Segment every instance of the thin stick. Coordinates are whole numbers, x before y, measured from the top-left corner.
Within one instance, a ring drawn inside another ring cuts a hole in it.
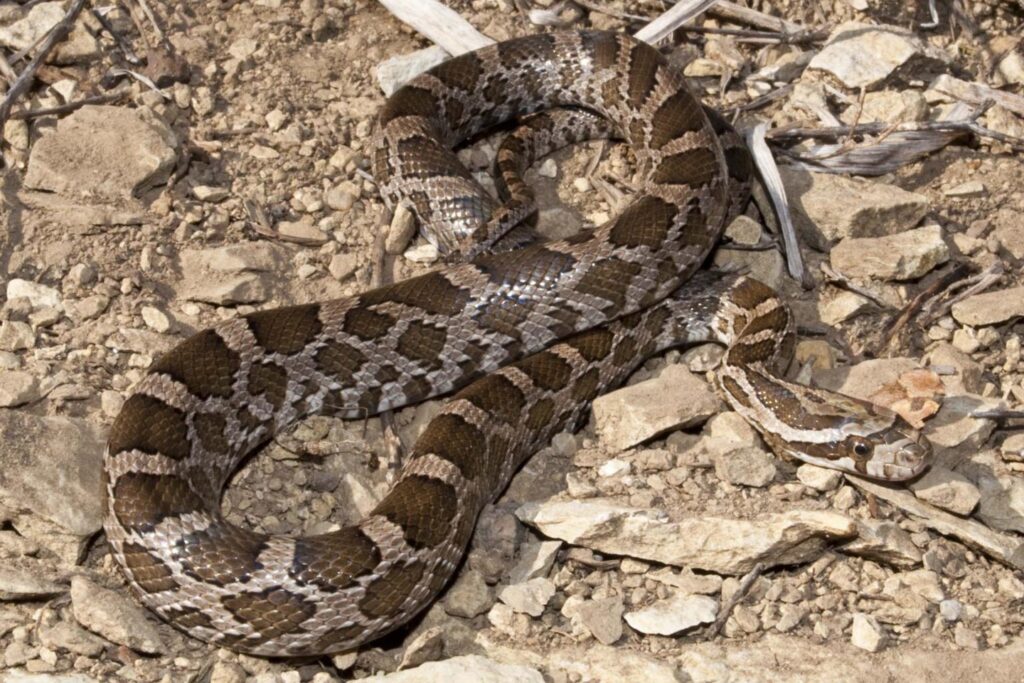
[[[639,21],[648,22],[652,18],[648,16],[637,15],[603,6],[590,0],[572,0],[572,3],[589,10],[594,11],[624,20],[633,21]]]
[[[676,28],[702,14],[716,4],[720,0],[680,0],[676,5],[653,20],[634,34],[637,39],[653,44],[658,43],[672,33]]]
[[[964,263],[960,263],[949,272],[942,276],[912,299],[893,320],[886,329],[884,336],[888,341],[888,347],[892,348],[896,343],[903,329],[911,319],[924,309],[926,302],[938,296],[952,284],[965,276],[969,271],[969,266]]]
[[[798,24],[724,0],[723,0],[710,10],[714,15],[737,22],[773,31],[786,33],[794,35],[805,31],[804,27]]]
[[[120,99],[129,94],[129,89],[122,89],[114,92],[92,96],[69,102],[62,105],[44,108],[24,110],[14,112],[8,117],[12,120],[24,120],[53,115],[60,115],[69,113],[87,105],[109,103]]]
[[[828,263],[822,262],[820,265],[820,269],[828,281],[868,299],[884,310],[890,310],[895,308],[871,290],[856,284],[846,276],[833,269]]]
[[[708,636],[711,637],[718,635],[724,627],[729,617],[735,608],[746,596],[755,581],[765,569],[764,563],[757,563],[748,574],[744,576],[736,590],[722,607],[718,615],[708,631]]]
[[[435,0],[379,0],[381,5],[403,22],[407,24],[454,56],[492,44],[493,40],[480,32],[455,11]]]
[[[0,104],[0,137],[15,101],[31,87],[36,72],[56,45],[68,35],[85,4],[86,0],[74,0],[71,6],[63,18],[51,29],[46,38],[33,58],[10,87]]]

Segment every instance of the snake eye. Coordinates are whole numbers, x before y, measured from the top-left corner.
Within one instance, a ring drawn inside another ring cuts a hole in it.
[[[861,438],[856,440],[853,445],[853,451],[856,456],[863,458],[869,456],[873,449],[870,443],[866,440]]]

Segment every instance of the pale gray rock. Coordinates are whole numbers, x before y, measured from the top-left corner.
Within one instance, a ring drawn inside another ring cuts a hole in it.
[[[953,513],[966,516],[972,512],[979,502],[981,495],[977,487],[964,476],[940,466],[933,465],[923,476],[910,484],[910,488],[918,498]]]
[[[880,84],[911,59],[925,51],[925,47],[915,35],[901,27],[851,22],[847,22],[835,27],[824,48],[815,55],[808,66],[808,70],[822,71],[834,77],[848,88],[869,88]]]
[[[864,613],[854,613],[853,620],[851,642],[854,646],[870,652],[877,652],[885,646],[887,638],[884,630],[875,617]]]
[[[34,330],[26,323],[21,321],[11,320],[5,320],[0,325],[0,350],[11,352],[26,350],[33,348],[36,340]]]
[[[102,653],[107,645],[105,641],[71,621],[60,621],[50,627],[41,623],[38,633],[39,639],[42,644],[56,651],[65,651],[89,657],[96,657]]]
[[[509,580],[511,584],[522,583],[534,578],[547,576],[555,560],[557,554],[562,545],[561,541],[540,540],[526,543],[519,547],[519,559],[509,574]]]
[[[7,283],[6,294],[8,300],[19,298],[25,298],[30,301],[34,310],[50,307],[59,308],[63,305],[60,293],[54,288],[38,283],[18,278],[14,278]]]
[[[444,604],[445,611],[450,615],[467,618],[472,618],[487,611],[493,605],[494,600],[491,588],[487,585],[481,573],[473,569],[468,569],[462,573],[445,595]]]
[[[919,367],[919,362],[912,358],[893,357],[867,360],[852,366],[814,371],[814,385],[861,399],[867,400],[884,386],[895,382],[904,373]]]
[[[758,488],[766,486],[773,481],[776,473],[776,466],[773,456],[760,448],[752,447],[745,447],[714,456],[715,474],[721,480],[732,484]]]
[[[53,597],[67,592],[67,586],[59,584],[43,577],[40,568],[32,564],[17,565],[5,563],[0,566],[0,600],[5,601],[35,600]]]
[[[358,257],[354,254],[350,253],[340,253],[334,255],[328,265],[328,271],[334,278],[340,282],[345,281],[354,274],[358,267],[359,263]]]
[[[538,577],[525,582],[504,587],[498,594],[499,599],[518,613],[528,614],[533,617],[540,617],[546,606],[555,593],[555,586],[549,579]]]
[[[863,124],[871,122],[900,123],[926,120],[930,111],[926,98],[919,90],[889,90],[865,93],[862,108],[855,103],[847,107],[839,118],[846,125],[853,125],[856,121]]]
[[[949,250],[942,236],[942,230],[937,224],[882,237],[850,238],[842,239],[830,252],[831,266],[848,277],[902,281],[919,278],[949,259]]]
[[[833,540],[853,538],[856,533],[856,524],[845,515],[823,511],[794,511],[744,520],[703,517],[671,522],[663,512],[626,507],[603,499],[592,499],[585,501],[551,501],[525,504],[515,512],[519,518],[548,536],[601,552],[730,575],[744,574],[759,563],[772,566],[813,561]]]
[[[826,252],[836,240],[849,237],[877,237],[899,233],[916,225],[928,211],[928,200],[924,195],[905,191],[898,187],[884,183],[831,174],[815,174],[800,170],[780,169],[793,211],[794,224],[811,247]]]
[[[9,371],[0,369],[0,408],[10,408],[33,402],[41,397],[39,382],[35,376],[27,372],[16,370]],[[0,452],[2,452],[2,446],[0,446]]]
[[[220,305],[258,303],[266,300],[270,296],[269,288],[262,273],[280,271],[286,262],[288,251],[284,247],[264,242],[254,242],[202,250],[188,249],[181,251],[181,261],[183,286],[179,293],[180,298]]]
[[[611,645],[621,638],[623,631],[623,618],[624,608],[621,596],[614,596],[606,598],[593,600],[587,600],[578,605],[575,611],[575,616],[583,627],[592,634],[597,641],[605,645]]]
[[[166,651],[166,646],[154,625],[148,621],[142,608],[128,597],[116,592],[99,586],[82,575],[72,577],[71,590],[72,610],[76,620],[87,629],[112,642],[146,654],[160,654]]]
[[[922,560],[921,552],[913,542],[909,534],[893,522],[865,519],[857,521],[858,537],[839,548],[840,552],[851,555],[855,555],[900,568],[909,568],[919,565]]]
[[[675,429],[685,428],[699,424],[719,410],[720,401],[708,384],[681,365],[669,365],[656,377],[612,392],[599,397],[593,402],[592,413],[599,440],[612,451],[621,451]]]
[[[65,17],[65,9],[60,1],[38,3],[15,21],[0,27],[0,44],[15,51],[29,50],[41,41],[52,28]],[[99,55],[99,43],[79,18],[66,38],[57,44],[47,61],[56,64],[73,64],[91,60]]]
[[[1002,406],[1002,402],[971,395],[947,396],[943,400],[939,412],[927,421],[923,432],[934,448],[935,453],[934,464],[954,470],[960,462],[974,454],[978,453],[994,430],[996,425],[992,419],[973,417],[975,412]]]
[[[842,473],[836,470],[830,469],[809,464],[802,464],[797,469],[796,475],[799,481],[810,488],[820,492],[828,492],[836,489],[842,481]]]
[[[105,442],[103,431],[91,420],[62,417],[39,417],[16,411],[0,411],[0,492],[9,503],[23,506],[78,535],[89,536],[100,529],[104,513],[102,475],[102,458]]]
[[[672,636],[700,625],[713,622],[718,614],[718,603],[715,599],[702,595],[677,594],[666,599],[657,601],[648,607],[625,614],[625,620],[632,628],[642,633],[654,635]]]
[[[1001,323],[1024,316],[1024,286],[976,294],[952,305],[952,314],[955,320],[964,325],[976,326],[993,325]]]
[[[168,126],[147,108],[130,109],[125,107],[88,105],[57,121],[55,130],[45,135],[33,145],[24,182],[26,188],[56,193],[71,197],[87,198],[92,202],[130,200],[147,189],[165,183],[176,162],[177,138]]]
[[[468,655],[435,662],[429,662],[414,668],[368,679],[385,683],[453,683],[457,681],[472,681],[476,683],[544,683],[544,677],[535,668],[511,664],[502,664],[478,655]]]

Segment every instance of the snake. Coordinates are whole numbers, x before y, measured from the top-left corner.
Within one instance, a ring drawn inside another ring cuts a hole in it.
[[[708,340],[727,346],[715,382],[727,403],[754,425],[775,452],[808,462],[894,482],[920,474],[931,452],[921,434],[899,416],[867,402],[787,381],[781,373],[792,353],[794,326],[790,311],[771,288],[743,274],[697,272],[720,237],[728,215],[751,181],[751,163],[741,147],[728,144],[730,126],[703,105],[660,52],[644,42],[608,31],[543,33],[505,41],[450,59],[412,80],[387,99],[378,114],[368,150],[379,192],[388,206],[410,208],[446,261],[436,270],[346,298],[261,310],[226,320],[189,337],[154,362],[127,398],[110,429],[104,458],[105,532],[114,559],[139,600],[159,617],[195,638],[237,651],[262,656],[306,656],[351,650],[393,631],[430,605],[457,571],[481,510],[503,490],[519,466],[559,432],[582,424],[595,397],[621,383],[650,355],[675,345]],[[359,522],[312,536],[269,535],[228,523],[219,508],[223,489],[238,465],[283,430],[314,414],[361,418],[456,391],[417,439],[387,495]],[[641,169],[636,194],[613,219],[560,241],[540,241],[530,225],[533,197],[521,176],[528,161],[570,141],[601,136],[624,139]],[[506,122],[522,122],[497,151],[501,199],[495,199],[457,159],[456,147]]]

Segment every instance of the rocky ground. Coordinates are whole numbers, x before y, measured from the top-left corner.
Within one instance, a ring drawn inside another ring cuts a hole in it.
[[[1024,407],[1024,276],[1024,197],[1019,139],[1024,133],[1023,8],[1014,2],[940,3],[934,26],[926,2],[914,9],[875,0],[757,2],[752,7],[821,33],[796,46],[747,42],[757,36],[713,32],[767,28],[712,13],[697,22],[712,32],[677,34],[664,49],[715,107],[738,108],[741,129],[766,120],[774,130],[881,122],[881,142],[908,149],[892,123],[928,124],[994,99],[977,122],[998,136],[920,134],[938,150],[887,169],[873,156],[870,179],[781,166],[813,289],[798,286],[777,249],[743,250],[773,237],[746,217],[733,224],[715,262],[744,265],[791,300],[802,331],[793,376],[885,404],[922,423],[936,450],[932,470],[910,486],[888,487],[775,457],[737,414],[726,412],[707,380],[721,353],[709,345],[650,360],[625,387],[598,400],[582,432],[562,435],[527,464],[480,522],[467,560],[443,597],[410,627],[356,653],[303,661],[270,661],[206,647],[159,623],[132,600],[99,532],[102,516],[101,458],[105,432],[131,387],[155,358],[197,329],[256,309],[348,295],[369,288],[379,256],[396,280],[431,269],[437,255],[401,217],[385,225],[365,154],[374,113],[405,67],[439,58],[429,43],[376,4],[349,0],[253,0],[155,6],[167,45],[141,11],[134,23],[121,6],[102,15],[126,48],[88,12],[39,73],[37,85],[15,110],[38,110],[113,91],[111,100],[66,114],[11,119],[4,127],[0,254],[0,549],[0,681],[208,681],[212,683],[332,681],[382,674],[390,681],[681,681],[1020,680],[1024,594],[1024,422],[1011,413]],[[316,417],[279,438],[234,478],[223,505],[230,520],[261,531],[302,534],[331,530],[369,510],[387,489],[389,445],[379,418],[354,423]],[[543,162],[527,178],[540,189],[541,229],[556,238],[609,218],[628,194],[633,167],[627,149],[590,143]],[[634,31],[668,4],[649,0],[586,2],[458,0],[447,3],[493,40],[545,30],[542,24]],[[7,58],[30,46],[64,13],[60,3],[0,3],[0,46]],[[820,138],[775,136],[779,162],[818,155],[819,166],[844,162],[879,139]],[[436,400],[396,413],[397,433],[407,448],[441,404]],[[488,139],[462,154],[470,167],[486,176],[495,142]]]

